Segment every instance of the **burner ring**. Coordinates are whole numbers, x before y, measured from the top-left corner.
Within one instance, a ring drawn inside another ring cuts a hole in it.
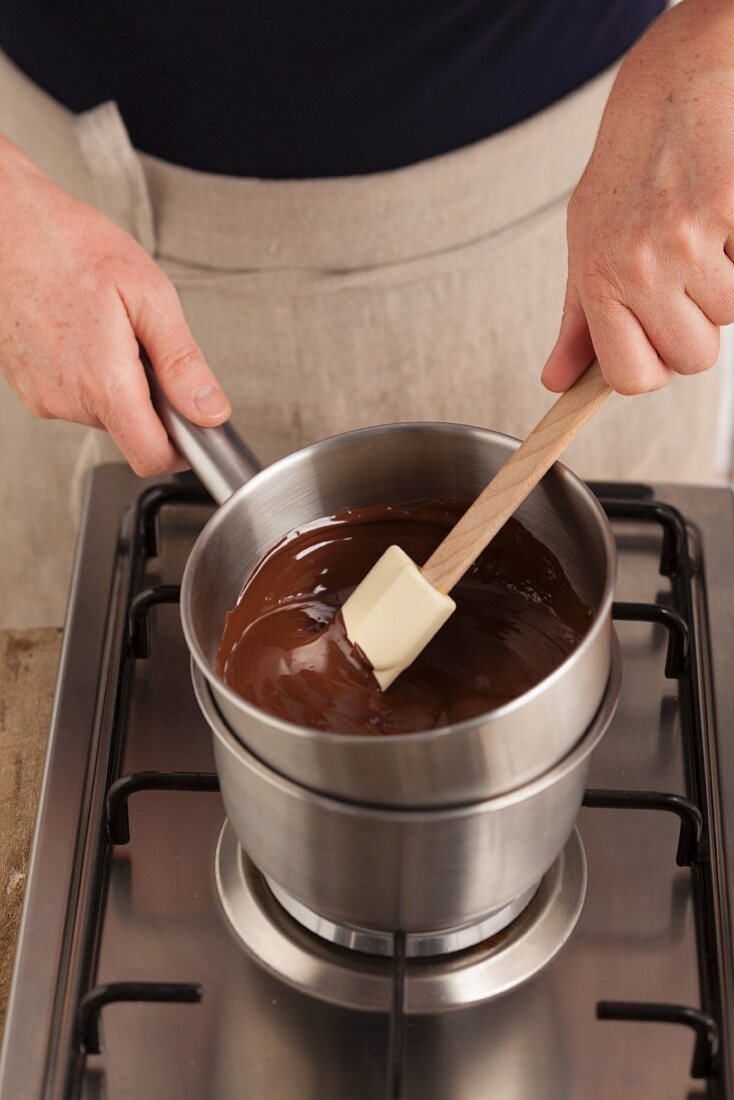
[[[389,1012],[392,995],[392,972],[391,959],[331,943],[303,927],[276,899],[264,877],[240,848],[229,822],[225,821],[216,851],[216,878],[220,901],[232,931],[251,956],[270,973],[303,992],[330,1003],[366,1011]],[[514,920],[490,939],[449,955],[412,958],[407,967],[405,983],[405,1006],[407,1014],[428,1014],[468,1006],[495,998],[530,979],[554,958],[574,929],[583,906],[587,878],[585,857],[579,833],[574,830],[558,858],[543,878],[537,890]]]
[[[494,911],[478,921],[456,928],[423,933],[407,933],[406,938],[406,958],[420,958],[447,955],[472,947],[498,934],[514,921],[530,902],[538,889],[538,882],[510,903]],[[310,931],[333,944],[370,955],[392,956],[394,943],[393,934],[377,930],[335,923],[308,908],[264,875],[268,888],[280,904],[293,918]]]

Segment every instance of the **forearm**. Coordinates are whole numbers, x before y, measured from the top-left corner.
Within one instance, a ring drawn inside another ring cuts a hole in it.
[[[673,44],[677,45],[676,54],[684,67],[692,71],[704,64],[712,65],[725,71],[731,70],[734,61],[731,50],[734,45],[734,4],[729,0],[683,0],[666,14],[675,30]]]
[[[730,0],[684,0],[661,16],[632,49],[622,65],[606,107],[593,153],[570,203],[568,220],[569,278],[561,333],[543,376],[552,389],[564,389],[577,378],[595,352],[609,382],[622,393],[637,393],[662,387],[675,375],[704,371],[716,361],[719,343],[718,325],[734,322],[734,5]]]

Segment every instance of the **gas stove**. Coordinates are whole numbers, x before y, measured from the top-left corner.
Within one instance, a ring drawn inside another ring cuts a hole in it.
[[[620,555],[615,624],[621,647],[622,687],[618,712],[592,760],[590,784],[576,830],[535,894],[480,933],[409,943],[398,933],[377,943],[363,930],[330,927],[260,876],[226,825],[213,762],[210,731],[195,701],[176,604],[186,556],[213,507],[201,488],[189,477],[144,487],[122,466],[97,469],[90,480],[69,605],[57,692],[0,1069],[0,1100],[248,1098],[255,1100],[516,1100],[734,1098],[734,974],[730,917],[734,886],[734,742],[727,725],[734,708],[734,498],[728,490],[671,486],[595,485],[612,523]]]

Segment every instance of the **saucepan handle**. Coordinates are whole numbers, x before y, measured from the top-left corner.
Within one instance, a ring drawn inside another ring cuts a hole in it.
[[[145,349],[139,344],[140,358],[146,372],[154,407],[165,427],[170,439],[217,503],[221,504],[263,468],[261,464],[229,421],[217,427],[202,427],[189,422],[168,400],[157,378]]]

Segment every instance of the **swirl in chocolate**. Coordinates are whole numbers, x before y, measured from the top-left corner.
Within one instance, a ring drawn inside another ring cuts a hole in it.
[[[236,607],[228,614],[218,654],[218,671],[228,685],[257,707],[301,726],[342,733],[377,735],[401,734],[445,726],[481,715],[517,697],[549,675],[577,645],[589,627],[592,612],[574,592],[556,557],[518,521],[511,518],[452,593],[458,609],[416,660],[384,694],[345,634],[339,608],[388,546],[397,543],[421,566],[469,505],[458,501],[439,500],[426,503],[355,508],[288,533],[259,563],[245,585]]]

